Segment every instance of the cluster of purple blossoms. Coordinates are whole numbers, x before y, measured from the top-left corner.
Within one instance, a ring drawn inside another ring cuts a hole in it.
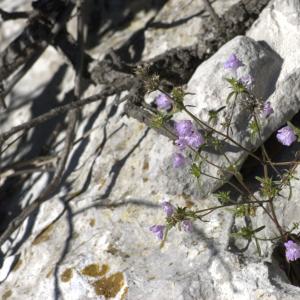
[[[231,54],[228,59],[224,64],[224,68],[227,69],[234,71],[235,71],[240,67],[245,65],[239,60],[235,54]]]
[[[294,131],[291,127],[287,126],[284,127],[280,129],[279,129],[276,136],[279,142],[285,146],[289,146],[298,139]],[[224,68],[236,72],[239,67],[244,66],[243,61],[239,60],[235,54],[231,54],[228,59],[224,64]],[[265,102],[261,112],[262,117],[266,118],[270,116],[274,111],[269,100],[268,102]],[[250,74],[248,75],[242,76],[239,80],[245,87],[249,89],[253,84],[253,79],[251,75]],[[184,145],[180,139],[179,143],[179,147],[184,147]]]
[[[154,225],[150,227],[149,230],[156,235],[158,239],[162,240],[164,236],[164,231],[166,227],[165,225]],[[169,202],[168,201],[164,201],[162,204],[162,207],[167,217],[168,218],[172,217],[175,211],[175,207]],[[183,220],[181,223],[182,227],[185,232],[191,232],[192,230],[192,222],[189,220]]]
[[[284,243],[284,245],[286,249],[286,259],[289,261],[294,261],[300,258],[300,245],[297,244],[291,240],[287,241],[289,242]]]
[[[170,98],[166,95],[162,93],[156,97],[155,102],[158,109],[165,110],[170,110],[172,107],[172,102]]]
[[[265,119],[266,118],[274,112],[274,111],[271,105],[270,101],[266,101],[268,102],[265,102],[262,110],[262,115]]]
[[[276,136],[278,141],[282,144],[286,146],[290,146],[291,144],[297,140],[297,139],[296,135],[294,131],[291,127],[287,126],[284,127],[280,129],[279,129]]]
[[[150,227],[149,230],[156,235],[158,239],[162,240],[164,235],[165,226],[163,225],[154,225]]]
[[[191,121],[189,120],[182,120],[175,123],[175,128],[178,138],[175,142],[181,152],[183,150],[188,146],[196,150],[204,143],[204,140],[202,136],[194,127]],[[173,158],[173,165],[175,168],[183,166],[185,162],[185,160],[184,156],[180,153],[176,153]]]
[[[235,54],[231,54],[227,60],[224,64],[224,67],[225,69],[233,71],[236,76],[236,73],[237,69],[245,65],[244,64],[241,60],[239,60]],[[247,89],[249,89],[253,86],[254,80],[254,78],[249,74],[243,76],[240,79],[239,77],[239,82],[243,84]]]
[[[175,153],[173,157],[173,167],[175,168],[179,168],[183,166],[184,166],[185,162],[185,157],[180,153]]]

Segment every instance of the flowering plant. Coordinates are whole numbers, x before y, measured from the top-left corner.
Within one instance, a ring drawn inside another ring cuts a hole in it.
[[[173,157],[173,167],[178,168],[187,167],[185,151],[190,151],[195,154],[190,167],[191,175],[198,180],[202,176],[208,176],[216,180],[228,183],[238,194],[242,196],[243,202],[234,201],[231,197],[230,191],[223,191],[215,194],[221,205],[198,210],[193,210],[186,207],[175,207],[169,202],[163,202],[162,206],[166,215],[165,224],[161,225],[154,225],[149,229],[164,243],[170,230],[174,228],[182,229],[187,232],[191,232],[195,220],[206,221],[202,218],[221,208],[232,207],[236,216],[240,217],[244,216],[251,217],[255,216],[257,209],[262,209],[275,225],[278,233],[271,241],[276,241],[285,246],[285,259],[288,264],[292,263],[300,258],[300,243],[295,239],[291,239],[292,232],[299,227],[297,223],[292,229],[285,228],[279,223],[276,213],[274,201],[284,187],[289,186],[296,167],[300,163],[296,160],[285,164],[290,168],[282,170],[281,163],[272,161],[265,147],[262,137],[262,119],[271,118],[274,113],[271,101],[264,101],[253,94],[254,80],[250,73],[239,78],[236,71],[245,64],[233,53],[224,64],[224,68],[234,75],[226,79],[231,89],[227,99],[227,103],[233,99],[233,105],[224,106],[217,110],[209,111],[209,122],[204,121],[192,113],[184,102],[185,92],[180,88],[174,88],[170,94],[160,89],[161,94],[155,99],[161,121],[160,126],[169,131],[174,138],[174,144],[177,149]],[[230,163],[226,170],[208,159],[203,153],[204,148],[210,146],[222,148],[222,142],[229,141],[253,157],[263,169],[263,177],[255,177],[260,187],[258,197],[247,185],[236,164],[232,162],[225,152],[221,153]],[[237,141],[231,134],[232,130],[233,114],[238,101],[242,102],[243,108],[249,112],[250,119],[248,128],[252,138],[258,139],[260,144],[261,156],[257,155]],[[278,129],[276,136],[278,142],[287,147],[295,143],[300,135],[300,130],[289,121],[286,126]],[[255,241],[259,255],[261,254],[259,244],[263,239],[259,238],[258,234],[265,226],[253,228],[249,225],[239,229],[233,236]],[[202,168],[202,163],[210,164],[219,169],[219,173],[231,175],[226,177],[214,177],[204,172]],[[189,118],[174,122],[172,133],[165,124],[178,112],[185,112]],[[218,123],[218,113],[224,109],[230,110],[222,124],[224,131],[217,129],[214,125]],[[236,181],[230,181],[230,176],[234,177]]]

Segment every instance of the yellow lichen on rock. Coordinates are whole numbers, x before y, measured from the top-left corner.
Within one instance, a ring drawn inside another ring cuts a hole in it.
[[[61,280],[62,282],[66,282],[70,281],[73,275],[73,270],[70,268],[67,269],[63,272],[61,276]]]
[[[53,224],[51,224],[49,225],[38,234],[35,238],[32,243],[32,245],[36,245],[46,241],[49,240],[51,231],[53,230]]]
[[[82,269],[81,272],[84,275],[92,277],[96,277],[105,275],[109,270],[109,266],[105,264],[104,263],[101,267],[101,270],[99,264],[94,263],[96,264],[91,264]]]
[[[92,227],[94,227],[96,223],[96,222],[95,218],[93,218],[89,220],[89,225]]]
[[[2,296],[2,300],[6,300],[12,295],[12,291],[11,290],[7,290]]]
[[[98,280],[93,283],[94,288],[97,295],[102,295],[107,298],[112,298],[116,296],[122,288],[124,285],[124,278],[123,273],[119,272],[118,272],[108,277],[104,277]]]

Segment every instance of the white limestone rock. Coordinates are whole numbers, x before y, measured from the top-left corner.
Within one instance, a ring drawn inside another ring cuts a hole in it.
[[[41,205],[40,211],[24,224],[1,249],[7,255],[0,270],[0,296],[10,300],[25,299],[55,299],[55,295],[65,299],[79,300],[88,299],[126,299],[140,300],[199,299],[208,300],[299,299],[299,289],[290,285],[283,279],[278,279],[268,265],[263,263],[271,253],[272,245],[266,246],[264,258],[251,257],[242,264],[237,256],[225,250],[228,244],[228,234],[232,219],[229,211],[218,211],[209,217],[210,223],[196,223],[192,235],[172,230],[164,248],[159,249],[159,243],[149,231],[149,225],[164,223],[164,215],[160,207],[161,200],[166,198],[175,204],[204,208],[218,203],[212,198],[194,200],[197,194],[196,184],[187,176],[188,170],[174,171],[171,165],[171,156],[175,148],[169,140],[151,130],[144,136],[146,128],[136,121],[122,117],[122,107],[112,112],[111,97],[106,107],[96,103],[85,107],[82,111],[83,119],[76,133],[76,140],[89,132],[81,143],[76,144],[69,163],[69,180],[58,196]],[[269,49],[249,39],[240,37],[225,45],[216,55],[199,67],[199,72],[206,70],[205,76],[216,79],[218,95],[208,91],[210,87],[214,92],[215,84],[207,83],[205,101],[219,107],[216,97],[226,94],[227,85],[223,80],[222,65],[228,54],[235,51],[246,64],[250,63],[249,70],[267,85],[257,82],[256,91],[266,97],[273,92],[269,99],[276,111],[265,124],[264,139],[299,110],[299,88],[297,80],[298,70],[292,68],[286,73],[289,78],[276,82],[276,89],[273,93],[277,67],[281,65],[281,59]],[[40,179],[33,177],[27,186],[27,196],[22,200],[24,205],[36,198],[37,194],[47,183],[45,176]],[[215,188],[217,183],[207,181],[207,191]],[[201,83],[192,80],[188,88],[195,88]],[[296,211],[292,206],[284,209],[294,212],[293,220],[297,219]],[[261,224],[266,216],[262,215],[257,224]],[[299,197],[295,193],[294,206]],[[68,203],[64,203],[69,197],[73,198]],[[238,153],[243,159],[245,154]],[[93,89],[87,93],[93,94]],[[284,216],[291,216],[290,212]]]
[[[239,78],[244,75],[250,74],[255,80],[253,91],[256,96],[270,101],[275,111],[276,112],[267,119],[261,119],[262,127],[262,139],[264,140],[270,136],[280,125],[297,112],[300,107],[300,103],[298,99],[300,91],[297,84],[295,85],[292,77],[287,81],[278,83],[275,90],[275,85],[280,72],[282,61],[280,57],[274,52],[263,44],[246,37],[237,37],[225,45],[214,55],[198,67],[188,84],[187,90],[190,94],[185,97],[185,105],[191,105],[190,111],[202,120],[208,123],[210,110],[217,110],[226,105],[226,108],[219,113],[216,128],[225,134],[226,131],[221,124],[225,121],[225,117],[230,115],[233,104],[233,98],[227,103],[226,99],[231,90],[229,83],[224,79],[234,77]],[[241,97],[237,99],[235,108],[233,112],[231,129],[229,132],[230,136],[238,143],[249,150],[253,150],[259,146],[262,142],[257,138],[252,140],[249,126],[251,119],[250,112],[245,108],[244,99]],[[214,153],[209,149],[204,151],[205,155],[207,154],[207,159],[223,169],[227,169],[230,165],[227,160],[228,159],[239,168],[248,155],[246,151],[242,150],[230,141],[224,147],[227,157]],[[236,74],[224,69],[224,63],[233,52],[241,60],[245,65],[239,68]],[[214,180],[208,177],[203,177],[201,183],[202,189],[202,193],[206,194],[214,190],[223,183],[219,180]],[[203,171],[208,174],[215,177],[219,177],[219,172],[218,168],[207,164],[203,164]],[[287,92],[290,97],[283,97]],[[185,118],[184,113],[179,118]],[[219,134],[218,138],[223,138]]]
[[[229,212],[219,211],[212,215],[208,224],[195,223],[194,232],[189,234],[172,230],[164,247],[160,250],[159,243],[148,229],[153,223],[162,223],[164,216],[158,202],[148,201],[138,202],[129,198],[112,205],[106,205],[96,200],[94,195],[98,192],[92,189],[87,193],[75,198],[64,208],[60,199],[56,198],[42,205],[34,224],[32,236],[25,241],[18,253],[11,253],[0,273],[0,279],[7,279],[1,284],[0,296],[10,295],[10,300],[25,299],[51,299],[56,297],[69,300],[98,299],[145,299],[149,300],[190,299],[214,300],[219,299],[230,300],[251,299],[295,299],[297,289],[293,287],[279,289],[269,281],[269,267],[258,258],[244,265],[240,263],[237,256],[225,250],[228,240],[227,230],[231,220]],[[193,208],[216,204],[212,198]],[[172,198],[173,203],[183,205],[185,200]],[[15,235],[15,244],[23,235],[19,233]]]
[[[205,10],[205,6],[202,0],[192,1],[188,2],[184,0],[169,0],[153,21],[153,25],[148,28],[145,33],[145,49],[143,53],[143,59],[149,59],[161,54],[168,50],[177,48],[178,47],[187,47],[197,43],[198,41],[199,34],[204,22],[206,22],[208,14]],[[224,1],[220,0],[212,1],[212,5],[218,15],[221,15],[233,5],[239,2],[239,0],[228,0]]]
[[[261,41],[267,44],[273,51],[277,52],[283,60],[282,68],[278,80],[281,81],[288,77],[299,68],[300,62],[300,54],[299,50],[300,44],[300,2],[297,0],[274,0],[263,11],[260,16],[247,33],[247,36],[257,41]]]

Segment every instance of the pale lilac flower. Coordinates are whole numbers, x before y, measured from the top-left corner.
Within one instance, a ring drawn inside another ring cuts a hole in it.
[[[191,121],[189,120],[182,120],[175,123],[175,129],[178,136],[181,137],[190,136],[192,134],[193,130],[193,125]]]
[[[163,209],[167,216],[167,217],[171,217],[174,212],[175,208],[174,207],[170,202],[166,201],[165,200],[162,204]]]
[[[184,150],[188,144],[188,142],[186,138],[187,137],[179,137],[175,142],[175,143],[178,147],[180,150]]]
[[[244,65],[237,57],[235,54],[231,54],[228,59],[224,64],[224,68],[227,69],[229,69],[235,71],[240,67]]]
[[[265,101],[262,112],[262,116],[266,118],[271,114],[274,112],[274,111],[271,105],[270,101],[267,101],[266,103]]]
[[[292,128],[288,126],[286,126],[278,130],[276,137],[277,137],[278,141],[282,144],[286,146],[290,146],[293,142],[295,142],[297,138]]]
[[[294,242],[290,240],[288,242],[284,243],[284,245],[286,249],[286,257],[288,261],[294,261],[300,258],[300,246]]]
[[[182,222],[182,226],[184,231],[187,232],[192,232],[193,228],[192,223],[190,220],[185,220],[183,221]]]
[[[196,131],[191,134],[191,135],[186,137],[186,138],[188,145],[195,149],[198,149],[204,142],[204,140],[202,136],[199,132]]]
[[[167,110],[171,109],[172,105],[172,103],[169,97],[166,95],[162,93],[160,94],[156,97],[155,102],[158,108],[163,110]]]
[[[149,230],[156,235],[158,239],[162,240],[163,238],[165,226],[163,225],[154,225],[150,227]]]
[[[173,166],[174,168],[178,168],[184,166],[185,162],[185,157],[180,153],[176,153],[173,157]]]
[[[250,89],[253,85],[254,81],[253,77],[249,74],[247,75],[245,75],[240,78],[240,82],[247,88]]]

